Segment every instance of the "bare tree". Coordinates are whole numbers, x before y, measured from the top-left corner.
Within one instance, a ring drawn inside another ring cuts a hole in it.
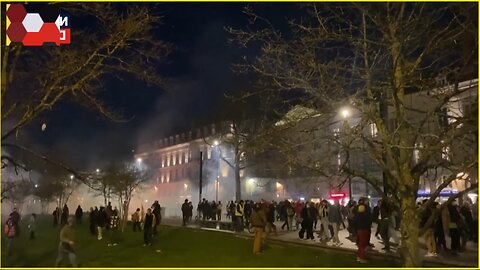
[[[124,231],[128,217],[128,209],[135,190],[141,189],[143,184],[151,178],[151,176],[148,170],[142,170],[135,165],[127,162],[123,162],[121,163],[111,163],[108,168],[102,176],[102,178],[109,179],[105,181],[108,182],[111,189],[112,195],[118,199],[122,218],[122,232]]]
[[[158,72],[157,65],[163,61],[170,51],[169,45],[155,37],[154,32],[161,22],[161,16],[153,13],[148,5],[130,5],[126,8],[113,4],[86,4],[60,3],[56,5],[72,14],[90,20],[89,26],[80,27],[72,31],[72,44],[65,46],[24,47],[18,44],[2,45],[2,80],[1,90],[2,132],[2,147],[10,149],[14,148],[19,149],[26,154],[31,154],[47,161],[54,161],[37,152],[28,145],[22,145],[20,136],[23,129],[32,124],[41,125],[40,117],[63,101],[79,104],[96,111],[109,119],[116,121],[124,121],[125,117],[103,102],[98,96],[105,88],[104,82],[108,78],[121,79],[128,75],[153,85],[164,84],[164,79]],[[7,165],[20,166],[15,157],[2,151],[2,168]],[[51,162],[57,164],[61,162]]]
[[[361,177],[391,200],[399,209],[403,220],[410,222],[401,222],[403,266],[412,267],[421,265],[418,251],[419,225],[418,212],[423,210],[416,208],[416,198],[420,180],[430,169],[441,168],[446,176],[436,188],[425,208],[434,201],[442,190],[464,173],[475,174],[477,165],[476,141],[477,125],[475,116],[476,104],[456,115],[445,111],[467,99],[469,91],[477,87],[475,81],[461,82],[475,77],[478,66],[476,49],[478,45],[476,18],[477,4],[388,3],[384,4],[334,4],[327,3],[307,5],[303,20],[290,20],[288,31],[280,31],[267,20],[247,9],[246,13],[256,25],[249,30],[228,29],[241,45],[261,47],[261,54],[251,61],[237,65],[239,72],[256,72],[260,83],[268,85],[275,93],[302,92],[299,101],[304,107],[313,109],[323,116],[323,127],[327,128],[333,122],[337,121],[342,107],[348,106],[355,117],[343,124],[335,136],[325,137],[337,150],[343,152],[339,173],[343,175]],[[361,167],[353,167],[350,162],[353,152],[364,152],[385,177],[386,181]],[[476,183],[470,183],[477,176],[465,177],[466,187],[458,196],[478,187]],[[315,167],[321,158],[301,161]],[[437,78],[443,74],[449,83],[442,85]],[[375,130],[374,137],[366,131],[370,128]],[[438,121],[443,117],[448,121]]]

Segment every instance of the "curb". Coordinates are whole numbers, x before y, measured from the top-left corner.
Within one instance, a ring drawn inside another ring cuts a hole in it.
[[[268,242],[287,244],[300,246],[319,249],[327,251],[338,251],[351,254],[355,254],[356,250],[348,248],[314,244],[309,244],[295,241],[279,239],[272,238],[268,238]],[[454,263],[433,261],[428,259],[422,259],[422,267],[450,267],[473,268],[478,268],[478,266],[466,263]],[[174,225],[170,224],[161,224],[164,226],[180,228],[191,229],[231,234],[241,237],[250,238],[254,238],[254,235],[244,232],[239,234],[239,233],[221,230],[207,228],[187,226]],[[371,250],[367,253],[374,258],[387,258],[391,259],[396,262],[399,262],[401,258],[399,254],[388,254],[377,252],[379,251]]]

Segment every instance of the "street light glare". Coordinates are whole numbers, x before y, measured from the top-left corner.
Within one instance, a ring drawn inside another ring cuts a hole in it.
[[[73,181],[74,175],[70,175],[70,179],[72,179]]]
[[[218,146],[219,145],[219,141],[217,140],[215,140],[214,143],[215,146]]]
[[[96,171],[98,174],[100,171],[100,169],[97,168]]]
[[[347,118],[350,114],[350,113],[348,109],[343,109],[341,112],[342,116],[344,117],[342,118]]]
[[[137,158],[137,162],[140,163],[142,162],[142,159],[141,158]]]

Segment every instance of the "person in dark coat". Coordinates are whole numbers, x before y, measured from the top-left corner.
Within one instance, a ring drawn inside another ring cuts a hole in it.
[[[97,235],[96,231],[98,216],[98,209],[96,206],[95,209],[92,207],[90,208],[89,221],[89,225],[90,233],[93,235]]]
[[[18,212],[17,208],[15,207],[12,212],[11,212],[9,216],[15,228],[16,236],[17,237],[21,236],[20,235],[20,221],[21,217],[19,213]]]
[[[146,213],[143,219],[144,221],[144,246],[148,245],[152,245],[152,231],[156,223],[155,216],[152,212],[150,208],[148,208]]]
[[[58,207],[55,207],[57,208],[53,211],[52,216],[53,214],[53,225],[54,227],[58,226],[58,222],[59,212],[60,211]]]
[[[103,237],[102,232],[102,228],[106,226],[108,221],[109,221],[107,213],[105,207],[101,206],[99,212],[97,222],[98,241],[99,239],[100,241]]]
[[[67,220],[69,215],[69,210],[67,205],[65,203],[64,206],[62,210],[61,219],[60,221],[61,227],[65,226],[67,224]]]
[[[314,206],[311,202],[306,202],[305,206],[301,212],[301,216],[302,220],[301,225],[301,229],[299,232],[299,237],[303,240],[305,231],[306,231],[306,240],[310,239],[314,241],[313,228],[313,224],[316,217],[317,216],[315,207]]]
[[[153,229],[153,236],[156,236],[157,234],[157,228],[160,222],[161,218],[161,207],[157,199],[152,205],[152,212],[155,217],[155,223]]]
[[[192,219],[193,213],[193,204],[190,200],[188,207],[188,222],[190,223]]]
[[[189,207],[188,199],[185,199],[184,203],[182,204],[181,208],[183,219],[183,224],[181,225],[185,226],[188,223]]]
[[[83,211],[83,210],[79,204],[75,212],[76,220],[77,224],[81,224],[82,223]]]

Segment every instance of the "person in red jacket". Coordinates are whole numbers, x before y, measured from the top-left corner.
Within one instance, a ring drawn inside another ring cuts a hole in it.
[[[367,246],[369,246],[369,236],[372,223],[372,216],[370,212],[368,207],[362,202],[360,202],[354,217],[354,227],[355,225],[358,240],[357,261],[361,263],[366,263],[365,256]]]

